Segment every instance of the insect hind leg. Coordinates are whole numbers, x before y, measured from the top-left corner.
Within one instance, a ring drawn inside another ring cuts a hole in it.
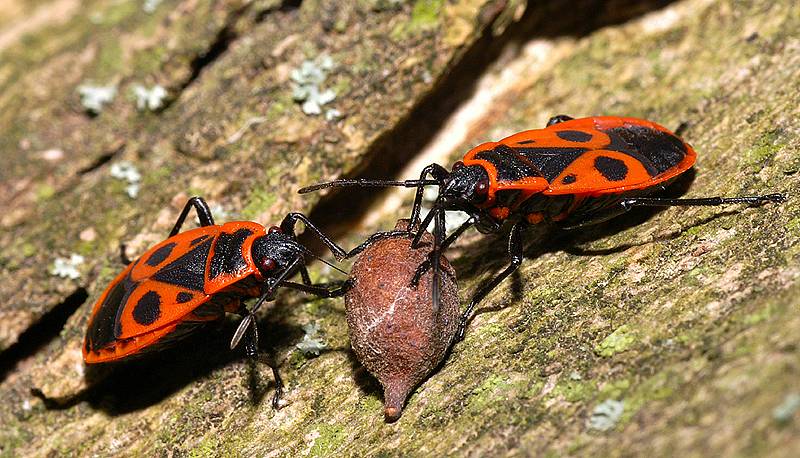
[[[174,226],[169,235],[171,237],[177,235],[186,219],[191,208],[194,208],[197,214],[201,227],[210,226],[215,224],[209,206],[203,198],[198,196],[194,196],[188,200],[180,214]]]
[[[716,206],[734,204],[747,204],[753,206],[760,205],[771,202],[779,203],[785,201],[786,195],[779,193],[774,194],[733,197],[686,198],[634,197],[622,198],[614,205],[598,211],[580,215],[575,215],[559,224],[562,229],[571,230],[601,223],[623,214],[637,207],[659,207],[710,206]]]
[[[772,193],[774,194],[735,197],[719,197],[697,198],[678,199],[662,198],[640,197],[624,199],[619,204],[626,210],[635,207],[660,207],[683,206],[715,206],[731,204],[747,204],[753,206],[771,202],[780,203],[786,201],[786,195],[781,193]]]
[[[529,224],[526,221],[522,220],[514,224],[511,229],[508,242],[508,254],[511,259],[511,263],[502,271],[492,279],[484,284],[480,288],[473,298],[466,310],[462,313],[457,333],[456,332],[455,342],[463,340],[467,326],[472,318],[475,309],[479,302],[483,299],[498,285],[506,278],[519,268],[524,258],[522,230]]]
[[[546,127],[549,127],[556,124],[574,119],[573,117],[566,115],[562,114],[551,117],[547,122]]]
[[[133,262],[128,257],[126,253],[126,246],[123,242],[119,243],[119,251],[120,261],[121,261],[123,265],[127,266],[131,264]]]

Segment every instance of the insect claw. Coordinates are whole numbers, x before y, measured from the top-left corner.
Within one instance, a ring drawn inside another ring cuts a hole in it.
[[[786,201],[787,199],[787,195],[783,193],[773,193],[775,194],[771,194],[764,196],[765,198],[766,199],[776,203],[781,203]]]

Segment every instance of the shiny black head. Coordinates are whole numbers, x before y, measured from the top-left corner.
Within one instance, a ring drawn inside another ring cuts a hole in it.
[[[277,227],[273,227],[268,230],[267,235],[255,239],[252,246],[252,254],[254,262],[263,276],[266,278],[276,277],[292,264],[297,258],[303,258],[305,251],[301,245],[290,235],[285,234]]]
[[[487,201],[490,187],[489,176],[483,167],[476,165],[466,166],[460,162],[455,162],[451,172],[443,181],[440,186],[439,195],[437,199],[437,206],[447,210],[463,210],[469,212]]]

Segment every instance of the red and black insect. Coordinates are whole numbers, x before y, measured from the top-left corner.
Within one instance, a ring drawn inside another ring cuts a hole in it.
[[[393,181],[357,179],[337,180],[300,189],[300,194],[328,187],[353,186],[401,186],[418,188],[410,221],[418,221],[424,185],[437,185],[440,192],[431,210],[418,226],[414,244],[419,241],[423,231],[433,222],[435,241],[432,259],[439,259],[442,251],[472,225],[484,233],[496,233],[507,219],[513,221],[508,240],[508,252],[512,263],[478,290],[462,317],[459,337],[461,337],[476,305],[497,285],[519,267],[523,258],[522,230],[526,225],[551,222],[568,229],[599,223],[624,213],[635,207],[657,207],[736,204],[755,204],[784,201],[785,196],[781,194],[724,198],[671,199],[648,196],[665,190],[666,186],[694,165],[696,152],[678,136],[658,124],[641,119],[607,116],[578,119],[561,115],[551,118],[544,129],[520,132],[497,142],[484,143],[473,148],[449,170],[435,163],[423,169],[419,180]],[[471,218],[445,238],[445,210],[460,210],[468,213]],[[424,263],[415,277],[416,282],[431,264]],[[434,282],[438,282],[439,262],[434,262]],[[434,283],[434,304],[438,289]]]
[[[157,350],[199,329],[206,323],[223,318],[226,312],[245,316],[232,341],[232,349],[246,333],[245,350],[249,357],[259,357],[254,313],[265,302],[273,299],[278,287],[286,287],[325,297],[342,295],[346,289],[343,284],[323,286],[312,284],[305,266],[305,257],[312,254],[296,240],[295,227],[298,220],[318,236],[338,259],[347,254],[300,213],[289,213],[280,225],[268,229],[258,223],[242,221],[216,225],[206,202],[199,196],[188,200],[167,239],[151,248],[135,261],[131,262],[111,283],[95,304],[90,318],[83,348],[84,361],[89,364],[117,361]],[[192,207],[196,210],[201,227],[178,233]],[[263,358],[272,369],[277,387],[272,404],[276,407],[282,390],[282,382],[275,365]],[[259,300],[247,311],[241,300],[255,297]],[[303,283],[289,282],[289,278],[300,272]]]

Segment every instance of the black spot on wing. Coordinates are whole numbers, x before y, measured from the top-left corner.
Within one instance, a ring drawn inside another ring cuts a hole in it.
[[[204,291],[205,275],[205,269],[206,263],[213,240],[214,239],[210,239],[198,245],[190,251],[162,268],[151,277],[154,280],[179,286],[188,289],[198,291]]]
[[[129,275],[113,286],[89,324],[87,332],[87,348],[93,351],[97,351],[112,344],[121,333],[121,329],[118,324],[118,318],[131,292],[135,287],[137,283],[132,282]]]
[[[630,155],[643,164],[649,175],[656,176],[674,167],[682,161],[687,152],[685,145],[680,139],[673,135],[660,131],[641,126],[630,126],[611,129],[605,131],[611,139],[611,143],[607,149],[621,152]]]
[[[576,176],[573,174],[569,174],[562,178],[561,182],[563,183],[561,184],[571,184],[576,182],[577,180]]]
[[[530,144],[535,143],[535,140],[523,140],[516,143],[519,145]]]
[[[540,171],[542,176],[551,182],[557,177],[576,159],[587,151],[587,148],[546,147],[534,148],[536,147],[529,147],[527,148],[516,148],[515,151],[526,159],[530,163]]]
[[[192,300],[194,296],[192,294],[185,292],[179,292],[176,297],[176,302],[179,303],[184,303],[188,302]]]
[[[586,142],[590,141],[594,137],[590,134],[582,131],[570,130],[559,130],[561,131],[556,131],[556,135],[560,138],[567,141],[576,142]]]
[[[248,229],[240,229],[232,234],[222,233],[217,237],[217,241],[215,245],[214,254],[210,264],[209,278],[213,279],[222,274],[233,274],[241,271],[247,267],[247,264],[243,257],[242,250],[242,246],[245,241],[253,232]]]
[[[621,160],[605,156],[599,156],[595,158],[594,166],[603,176],[605,178],[610,181],[620,181],[624,180],[628,173],[628,168],[625,163]]]
[[[155,267],[162,263],[171,253],[177,244],[173,242],[165,245],[161,247],[152,253],[145,263],[150,266]]]
[[[161,298],[159,294],[154,291],[147,291],[140,299],[135,306],[132,313],[134,319],[137,323],[145,326],[153,323],[158,319],[161,314]]]

